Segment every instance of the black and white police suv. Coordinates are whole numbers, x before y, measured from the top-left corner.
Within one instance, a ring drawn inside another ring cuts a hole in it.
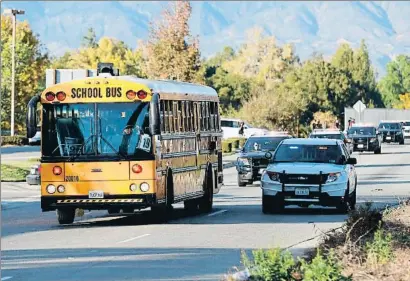
[[[236,168],[238,173],[237,178],[238,182],[238,186],[242,187],[252,183],[256,181],[260,180],[262,172],[265,170],[269,163],[269,159],[265,158],[265,152],[274,152],[282,140],[292,138],[288,133],[284,132],[272,132],[266,135],[254,135],[248,138],[243,148],[239,149],[239,156],[237,160]]]
[[[354,209],[356,204],[356,197],[357,175],[354,165],[358,162],[355,158],[351,158],[342,140],[320,139],[286,139],[280,144],[274,153],[266,153],[266,157],[271,159],[270,164],[262,175],[261,181],[262,195],[262,207],[263,213],[279,212],[287,205],[298,205],[302,207],[307,207],[312,204],[316,205],[337,207],[341,212],[346,212],[350,209]]]

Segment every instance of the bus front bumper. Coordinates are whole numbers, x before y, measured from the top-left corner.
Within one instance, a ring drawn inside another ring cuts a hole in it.
[[[68,207],[73,208],[78,208],[88,210],[106,210],[112,208],[126,208],[143,209],[154,205],[156,201],[155,194],[140,194],[136,195],[115,195],[107,196],[102,199],[91,199],[86,196],[41,196],[41,207],[43,212],[51,211],[55,210],[59,208],[64,208]]]

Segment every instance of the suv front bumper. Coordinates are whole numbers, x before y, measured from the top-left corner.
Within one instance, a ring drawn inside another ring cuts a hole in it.
[[[263,191],[263,195],[267,196],[271,196],[279,200],[283,200],[286,205],[291,205],[306,204],[306,203],[324,206],[337,206],[341,201],[344,197],[346,192],[347,182],[342,181],[335,183],[324,184],[320,186],[318,185],[303,185],[295,184],[283,185],[280,183],[265,182],[261,181],[261,187]],[[295,195],[295,188],[309,188],[309,195]]]
[[[266,166],[260,166],[256,167],[246,166],[239,166],[237,168],[239,179],[242,181],[257,181],[261,179],[262,172],[268,167]]]

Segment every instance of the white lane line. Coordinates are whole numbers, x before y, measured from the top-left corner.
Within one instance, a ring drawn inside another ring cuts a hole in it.
[[[8,280],[14,278],[11,276],[5,276],[7,277],[2,277],[1,280],[2,281]]]
[[[121,241],[117,242],[117,244],[125,243],[138,239],[151,235],[149,234],[144,234],[142,235],[128,239]]]
[[[228,211],[226,210],[222,210],[215,212],[208,215],[208,217],[210,217],[223,213]]]

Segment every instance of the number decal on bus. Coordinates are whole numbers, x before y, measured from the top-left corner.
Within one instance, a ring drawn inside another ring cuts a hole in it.
[[[79,177],[77,176],[66,176],[65,179],[66,182],[77,182],[79,181]]]

